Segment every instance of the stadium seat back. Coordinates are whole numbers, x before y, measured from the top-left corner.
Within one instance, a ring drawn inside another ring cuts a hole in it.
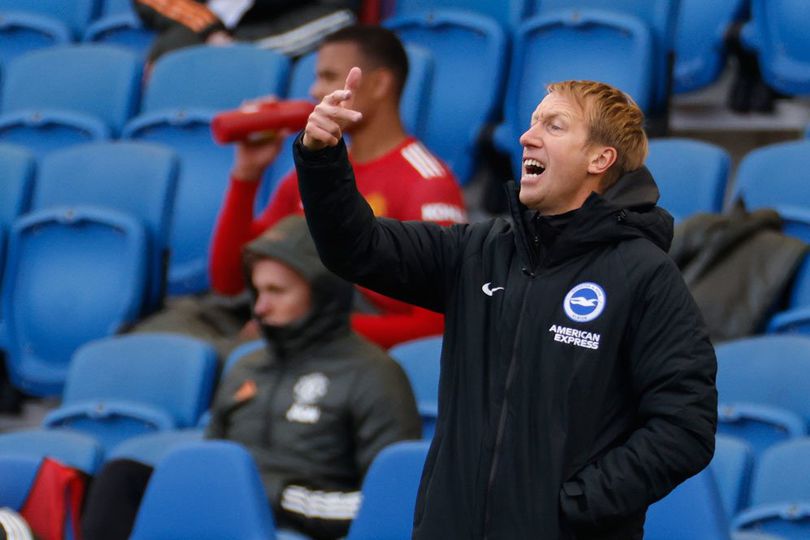
[[[418,339],[400,344],[390,348],[389,353],[399,364],[407,376],[414,394],[423,424],[423,434],[426,439],[432,438],[438,413],[438,402],[442,341],[442,336],[437,336]]]
[[[693,91],[708,86],[716,81],[725,67],[727,59],[725,41],[728,29],[740,15],[745,0],[716,0],[709,2],[702,0],[680,0],[675,39],[675,49],[676,53],[673,77],[674,82],[673,89],[675,93],[683,93]]]
[[[350,528],[347,540],[362,540],[374,538],[376,540],[393,540],[411,537],[415,504],[418,489],[423,468],[429,447],[429,443],[425,441],[407,441],[390,445],[379,452],[369,469],[364,480],[362,488],[362,502],[358,514]]]
[[[810,487],[807,482],[810,472],[810,439],[806,438],[782,443],[771,448],[762,455],[755,472],[751,488],[751,505],[734,519],[734,527],[738,529],[760,531],[777,535],[787,540],[798,540],[810,537]]]
[[[95,15],[96,0],[0,0],[0,11],[17,11],[47,17],[65,24],[70,30],[74,38],[80,36]]]
[[[118,133],[123,125],[136,112],[139,98],[141,63],[133,53],[117,47],[93,44],[84,44],[48,48],[31,52],[14,60],[8,67],[4,76],[1,111],[4,115],[17,111],[66,111],[99,119],[114,133]]]
[[[499,106],[505,82],[506,37],[502,28],[490,18],[458,10],[446,10],[428,14],[404,16],[385,22],[406,44],[422,46],[432,52],[433,59],[433,73],[429,108],[426,115],[424,142],[448,164],[463,185],[468,182],[474,171],[479,139],[487,123],[494,120],[499,111]],[[470,56],[476,58],[476,67],[472,70],[469,63]],[[459,84],[460,77],[465,84]]]
[[[496,144],[511,155],[515,176],[519,177],[522,148],[517,140],[529,126],[532,113],[546,94],[546,86],[553,82],[571,79],[584,79],[600,81],[613,85],[632,96],[643,110],[648,110],[652,96],[651,34],[646,25],[637,18],[605,11],[591,10],[563,10],[532,17],[519,27],[516,34],[504,107],[504,123],[496,134]],[[601,51],[598,56],[593,55],[594,50]]]
[[[702,540],[730,540],[728,519],[725,514],[716,481],[711,471],[705,469],[678,486],[664,498],[649,507],[644,527],[644,540],[693,540],[698,538]]]
[[[284,96],[290,69],[290,60],[285,56],[270,50],[244,44],[224,47],[201,45],[178,49],[164,55],[156,62],[145,92],[143,108],[144,112],[181,109],[202,109],[223,110],[237,107],[244,101],[269,95]]]
[[[41,396],[57,395],[61,392],[73,351],[87,341],[115,333],[137,318],[145,289],[147,238],[143,225],[131,216],[105,208],[76,206],[51,208],[30,213],[16,221],[11,229],[3,289],[3,307],[7,344],[7,364],[12,383],[24,392]]]
[[[742,439],[720,435],[716,436],[715,454],[709,468],[714,475],[723,504],[725,515],[731,518],[742,508],[746,505],[753,464],[753,451],[749,444]]]
[[[149,482],[138,512],[131,540],[166,540],[168,530],[177,538],[193,538],[202,540],[272,540],[276,538],[274,520],[255,464],[250,454],[239,444],[223,441],[203,441],[184,444],[170,450],[158,464]]]
[[[395,4],[395,10],[394,14],[398,16],[439,12],[449,9],[458,9],[489,17],[501,24],[506,29],[517,27],[530,13],[530,0],[504,0],[496,2],[488,0],[397,0]]]
[[[785,222],[784,231],[805,241],[810,241],[810,192],[807,188],[808,177],[804,173],[810,169],[810,140],[800,140],[773,144],[755,149],[746,154],[741,161],[736,172],[730,203],[741,197],[748,209],[773,208],[778,212]]]
[[[751,20],[743,30],[743,38],[745,43],[757,51],[763,78],[767,84],[780,92],[790,95],[810,94],[810,36],[806,31],[806,21],[810,19],[810,4],[802,0],[751,0]]]
[[[141,333],[107,338],[87,343],[74,353],[68,373],[61,405],[46,415],[43,425],[83,431],[96,437],[106,449],[112,448],[121,441],[144,432],[193,427],[211,401],[216,365],[216,352],[208,343],[182,335],[155,333]]]
[[[0,434],[0,456],[18,456],[23,458],[40,460],[45,457],[50,457],[62,463],[91,475],[96,472],[101,462],[102,456],[102,449],[95,439],[86,435],[65,430],[29,429]]]
[[[40,209],[58,206],[91,205],[114,209],[131,215],[143,223],[149,234],[149,253],[150,273],[148,295],[144,300],[145,311],[156,308],[163,300],[165,269],[179,169],[178,157],[172,149],[163,145],[137,141],[119,141],[77,145],[48,155],[42,159],[32,204],[33,208]]]
[[[180,169],[172,213],[172,223],[169,237],[170,255],[167,283],[167,291],[170,295],[189,294],[209,289],[208,269],[210,240],[219,210],[225,195],[233,159],[233,148],[215,144],[211,137],[209,124],[214,113],[210,110],[172,111],[141,115],[128,124],[124,132],[125,138],[161,144],[173,149],[180,159]]]
[[[722,211],[731,160],[729,153],[719,146],[701,141],[681,138],[671,139],[650,139],[649,144],[649,153],[645,164],[652,173],[661,194],[658,204],[670,212],[678,221],[700,212],[717,213]]]

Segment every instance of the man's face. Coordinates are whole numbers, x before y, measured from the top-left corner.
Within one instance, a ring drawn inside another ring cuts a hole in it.
[[[323,45],[318,52],[316,65],[315,80],[310,88],[310,93],[315,100],[319,102],[327,95],[333,92],[344,88],[346,78],[351,68],[357,65],[366,72],[364,58],[359,48],[355,43],[347,42],[337,42]],[[352,108],[366,115],[369,111],[369,99],[367,86],[362,79],[360,85],[355,93]]]
[[[285,264],[272,259],[263,259],[254,264],[252,271],[252,282],[257,292],[254,310],[256,316],[262,324],[278,327],[286,326],[302,318],[309,312],[311,305],[311,289],[309,284],[302,276]]]
[[[524,148],[523,155],[519,198],[522,203],[544,215],[555,215],[579,208],[598,185],[598,178],[588,172],[593,153],[588,144],[588,124],[583,112],[575,102],[560,94],[550,93],[541,102],[533,113],[530,127],[519,139]]]

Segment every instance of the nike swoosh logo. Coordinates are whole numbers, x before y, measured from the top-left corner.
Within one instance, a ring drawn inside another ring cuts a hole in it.
[[[490,288],[491,282],[486,282],[482,287],[482,291],[488,296],[493,296],[493,293],[497,291],[504,290],[504,287],[500,287]]]

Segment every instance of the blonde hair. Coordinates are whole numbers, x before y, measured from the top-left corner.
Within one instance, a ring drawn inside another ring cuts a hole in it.
[[[644,114],[632,98],[616,88],[604,83],[591,81],[571,80],[549,84],[546,89],[550,93],[557,93],[572,99],[584,113],[589,127],[588,144],[594,144],[614,147],[617,154],[616,162],[606,172],[602,182],[602,189],[612,186],[624,173],[640,168],[644,163],[648,150],[648,142],[644,127]]]

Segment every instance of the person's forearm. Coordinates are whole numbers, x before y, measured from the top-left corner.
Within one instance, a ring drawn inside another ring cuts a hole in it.
[[[243,245],[250,240],[253,215],[252,206],[258,184],[254,182],[241,182],[232,178],[213,232],[209,265],[212,289],[221,294],[231,295],[240,293],[244,288],[244,280],[241,263],[241,250]]]

